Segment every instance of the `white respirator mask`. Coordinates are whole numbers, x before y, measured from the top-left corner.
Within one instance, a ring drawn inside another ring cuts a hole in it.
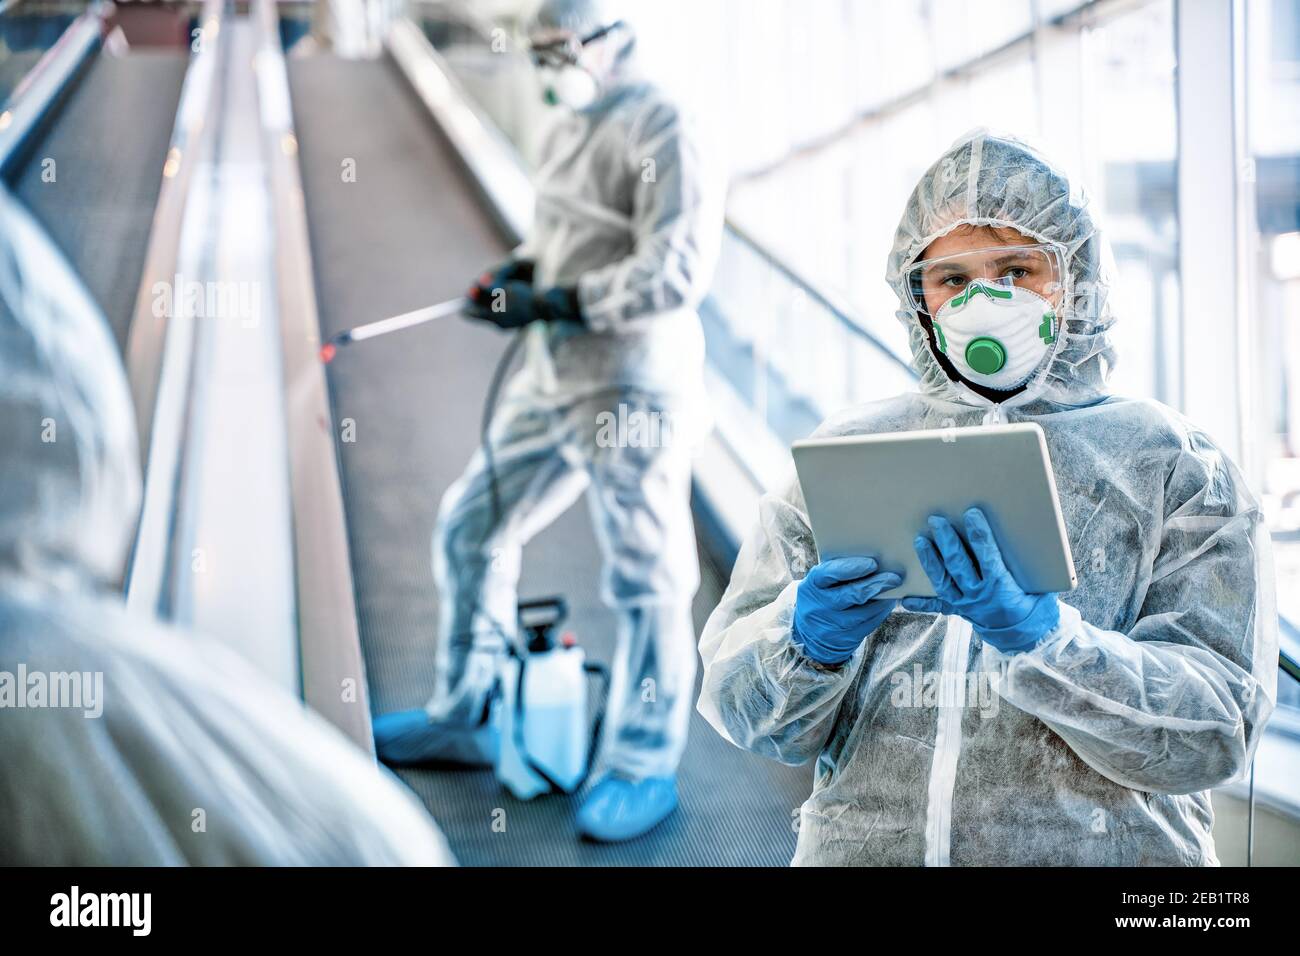
[[[1048,300],[1028,289],[997,281],[975,279],[961,293],[944,304],[934,318],[935,337],[939,349],[963,377],[974,383],[997,390],[1010,390],[1026,383],[1043,364],[1057,339],[1057,312]]]
[[[539,72],[545,102],[550,105],[562,105],[574,110],[581,110],[593,104],[601,93],[601,85],[595,74],[581,63],[584,48],[601,40],[613,32],[625,29],[624,21],[615,21],[598,28],[584,36],[558,28],[540,29],[530,39],[529,44],[531,57]]]
[[[588,71],[576,65],[565,65],[557,68],[551,67],[539,68],[545,103],[554,106],[561,105],[573,110],[580,110],[592,104],[599,95],[600,89],[595,77]]]

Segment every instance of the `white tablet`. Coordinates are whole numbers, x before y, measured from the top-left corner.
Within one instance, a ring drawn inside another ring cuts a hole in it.
[[[927,518],[934,513],[948,517],[964,536],[963,513],[973,505],[984,509],[1008,566],[1020,586],[1030,593],[1070,591],[1078,583],[1043,432],[1035,423],[1014,424],[810,439],[794,443],[793,454],[820,558],[867,555],[877,556],[882,568],[903,573],[903,584],[883,596],[933,596],[933,589],[912,547],[916,535],[927,531]]]

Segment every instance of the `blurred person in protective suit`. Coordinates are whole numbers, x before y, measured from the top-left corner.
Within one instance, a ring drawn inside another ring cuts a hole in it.
[[[127,613],[119,585],[138,512],[140,490],[134,413],[118,350],[99,308],[29,214],[0,188],[0,489],[0,834],[0,863],[15,865],[434,865],[454,862],[442,836],[410,793],[334,728],[226,648]]]

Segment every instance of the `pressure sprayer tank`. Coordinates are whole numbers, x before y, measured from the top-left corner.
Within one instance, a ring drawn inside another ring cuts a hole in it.
[[[584,780],[590,742],[584,653],[569,634],[557,642],[553,631],[563,615],[563,602],[534,602],[521,606],[521,630],[530,635],[525,647],[519,653],[504,657],[501,664],[501,697],[494,714],[499,722],[500,740],[497,777],[517,797],[525,801],[555,788],[572,793]],[[525,612],[543,606],[555,614],[541,623],[525,623]]]

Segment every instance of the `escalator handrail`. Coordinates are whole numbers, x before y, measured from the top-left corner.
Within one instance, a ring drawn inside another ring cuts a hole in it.
[[[465,165],[498,225],[511,243],[520,243],[531,229],[535,193],[531,181],[517,150],[497,125],[478,108],[419,26],[407,17],[401,16],[390,22],[384,46],[415,93],[455,148],[456,154]]]
[[[148,456],[155,416],[158,410],[160,381],[169,318],[154,314],[155,283],[174,281],[181,236],[181,227],[190,191],[191,176],[200,163],[200,141],[217,92],[214,78],[223,6],[222,0],[205,0],[200,15],[199,48],[191,60],[182,85],[175,122],[162,169],[162,182],[150,229],[150,235],[127,342],[125,359],[135,407],[142,456]]]
[[[9,175],[13,164],[20,160],[24,147],[32,135],[44,125],[63,93],[79,74],[101,42],[109,5],[97,1],[69,24],[58,39],[23,77],[0,111],[0,174]]]
[[[1300,627],[1285,615],[1279,614],[1280,642],[1280,668],[1295,680],[1300,681],[1300,659],[1288,649],[1288,645],[1300,649]]]
[[[178,315],[157,315],[153,309],[156,282],[172,283],[180,272],[181,240],[194,172],[212,152],[212,124],[204,124],[215,96],[214,66],[218,53],[223,0],[205,0],[200,20],[202,33],[183,82],[173,134],[161,173],[162,180],[124,357],[136,415],[145,484],[140,515],[128,567],[126,594],[128,608],[141,614],[170,616],[175,557],[172,550],[186,446],[192,383],[194,322]],[[185,297],[172,295],[173,313]]]

